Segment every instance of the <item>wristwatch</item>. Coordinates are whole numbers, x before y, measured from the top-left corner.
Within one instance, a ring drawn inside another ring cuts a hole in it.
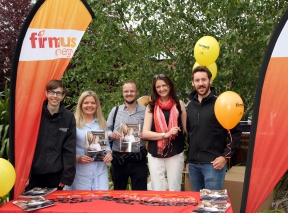
[[[161,135],[163,139],[165,138],[165,134],[164,131]]]

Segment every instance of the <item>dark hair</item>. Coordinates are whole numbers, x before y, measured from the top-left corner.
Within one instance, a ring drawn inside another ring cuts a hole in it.
[[[197,66],[197,67],[193,69],[191,76],[191,79],[193,82],[194,78],[194,74],[198,72],[206,72],[209,80],[212,78],[212,74],[209,69],[205,66]]]
[[[174,101],[179,112],[180,113],[182,112],[180,104],[179,99],[176,94],[176,88],[174,84],[170,78],[167,75],[161,74],[157,75],[156,74],[153,78],[152,89],[151,100],[148,104],[150,107],[150,111],[151,113],[154,112],[154,107],[157,100],[160,97],[157,92],[155,87],[157,79],[158,80],[163,80],[169,87],[170,88],[169,95]]]
[[[52,80],[51,80],[47,83],[46,87],[46,91],[53,90],[59,87],[63,88],[63,94],[66,94],[66,87],[65,85],[62,81],[54,79]]]

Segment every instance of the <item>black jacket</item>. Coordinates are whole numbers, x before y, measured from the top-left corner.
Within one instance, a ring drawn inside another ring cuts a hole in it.
[[[223,156],[227,158],[231,157],[233,154],[240,141],[242,131],[239,124],[230,131],[232,136],[232,142],[228,149],[227,144],[231,142],[231,140],[226,129],[224,129],[218,121],[215,115],[214,110],[214,105],[217,98],[217,95],[214,88],[211,86],[211,92],[208,96],[203,99],[201,103],[198,100],[198,95],[196,91],[193,92],[188,96],[191,101],[189,103],[187,107],[187,129],[189,136],[189,146],[187,158],[188,163],[200,164],[209,163],[219,156]]]
[[[31,173],[38,174],[42,174],[53,173],[62,171],[61,176],[60,182],[66,185],[71,185],[74,179],[76,170],[76,124],[74,115],[68,110],[64,109],[63,103],[60,104],[60,108],[58,113],[51,115],[47,108],[47,99],[43,104],[41,120],[38,136],[34,157],[32,164]]]

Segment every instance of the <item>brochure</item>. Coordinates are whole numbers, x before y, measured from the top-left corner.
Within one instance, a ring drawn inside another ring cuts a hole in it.
[[[27,211],[31,211],[40,209],[55,205],[54,204],[54,202],[50,200],[46,200],[44,197],[40,196],[36,196],[36,197],[28,199],[29,200],[19,200],[13,201],[13,205],[14,204],[22,209],[22,210]]]
[[[85,146],[86,147],[85,152],[86,155],[91,157],[95,160],[93,161],[103,161],[106,155],[106,137],[105,132],[101,131],[87,131],[86,135]]]
[[[207,201],[215,203],[223,203],[223,204],[227,203],[228,199],[227,191],[226,189],[222,190],[215,190],[203,189],[201,190],[200,191],[200,201]]]
[[[140,128],[140,124],[127,124],[123,123],[120,127],[120,133],[122,136],[120,139],[120,152],[140,152],[140,133],[141,129]]]
[[[194,212],[205,213],[223,213],[229,208],[231,204],[227,203],[223,204],[220,204],[212,203],[208,201],[201,201],[201,203],[194,209],[192,213]]]
[[[53,192],[57,190],[57,188],[44,188],[36,187],[32,189],[23,193],[18,197],[21,198],[32,198],[38,196],[45,196],[52,193]]]

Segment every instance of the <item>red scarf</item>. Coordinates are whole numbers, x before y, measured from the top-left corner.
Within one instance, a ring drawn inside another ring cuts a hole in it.
[[[170,98],[169,99],[166,103],[161,102],[160,98],[158,98],[155,104],[154,111],[154,120],[156,132],[162,133],[166,133],[167,132],[173,127],[178,126],[178,124],[177,120],[179,115],[179,111],[177,110],[175,102]],[[157,143],[157,153],[161,155],[163,155],[163,151],[165,147],[169,144],[171,140],[175,138],[176,134],[172,137],[158,140]],[[170,110],[170,115],[169,117],[168,128],[166,122],[165,117],[162,110]]]

